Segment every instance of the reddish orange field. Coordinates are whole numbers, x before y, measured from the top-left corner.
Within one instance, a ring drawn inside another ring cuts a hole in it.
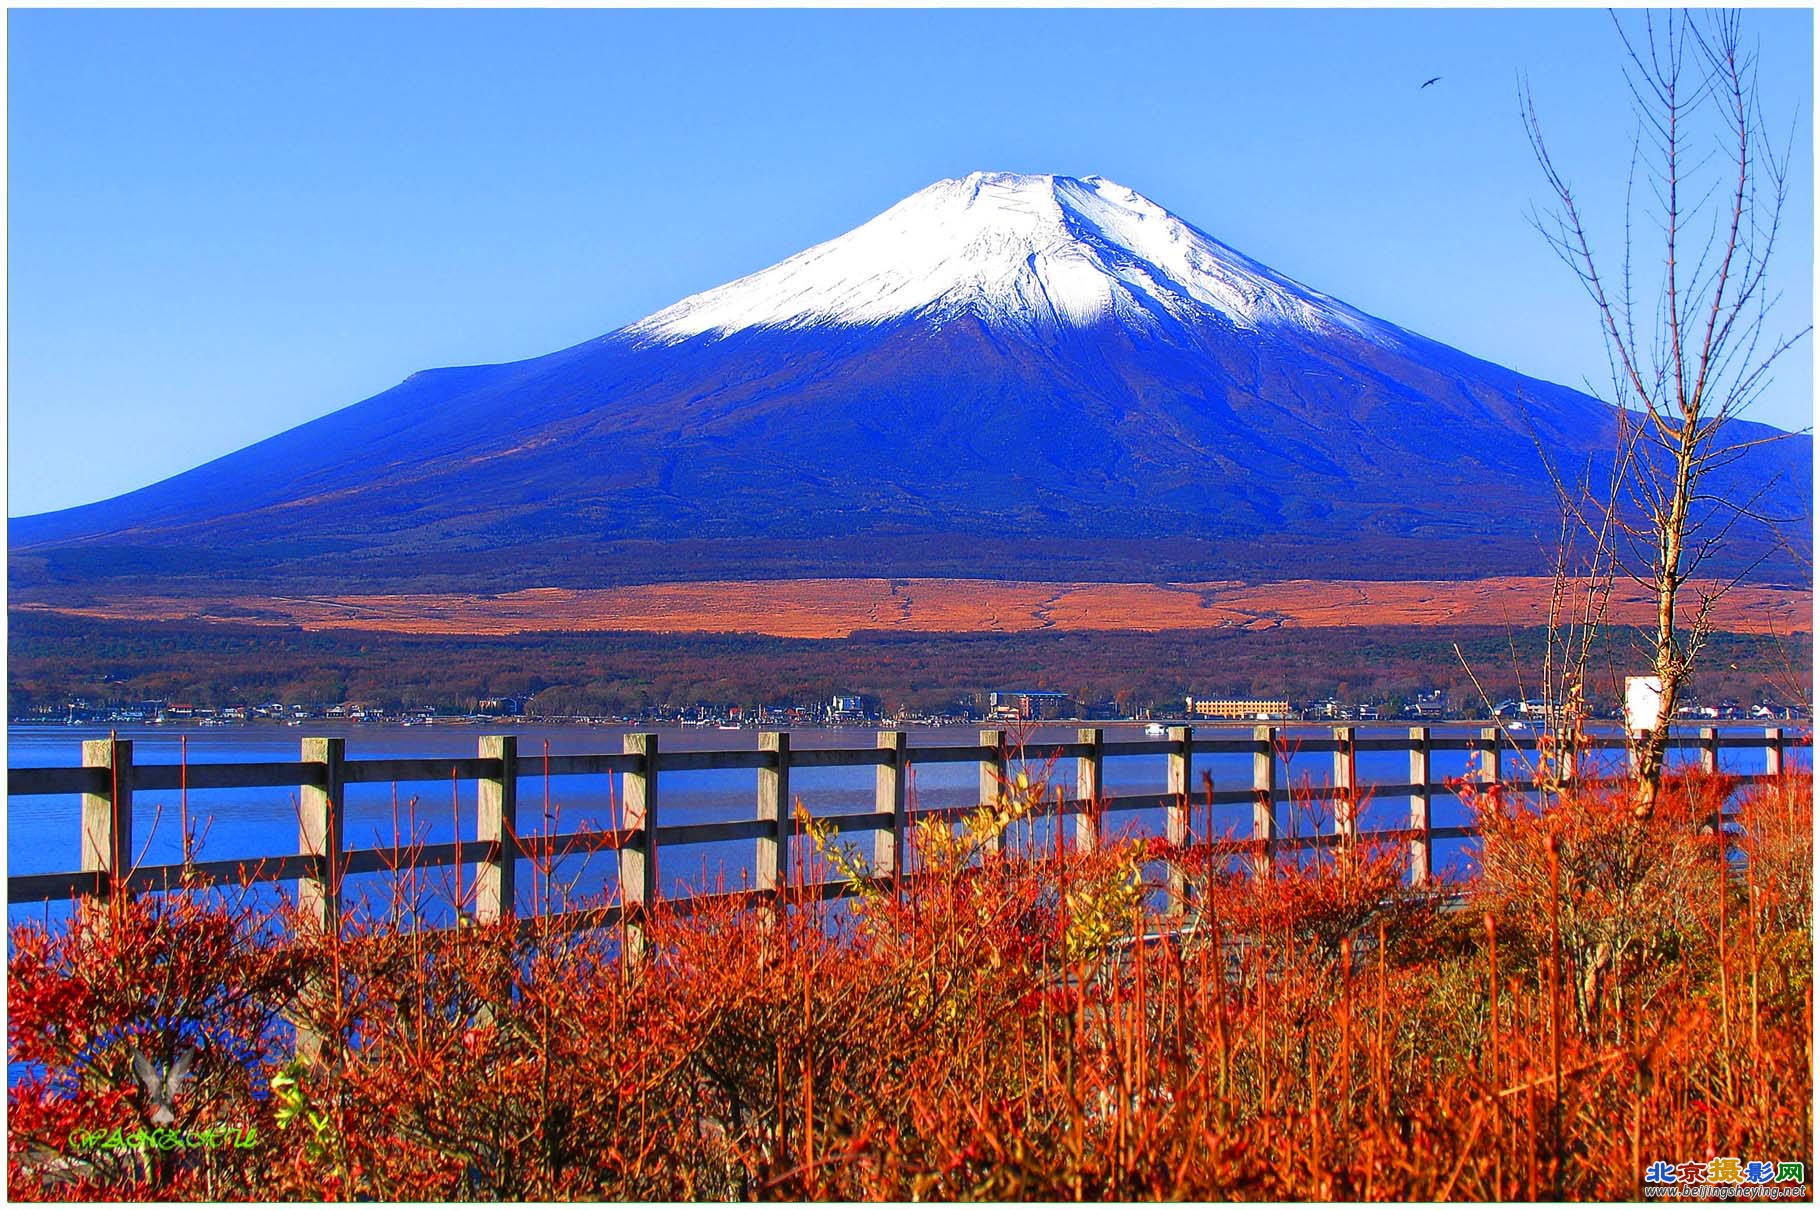
[[[1230,581],[1174,584],[1132,584],[941,579],[824,579],[672,583],[593,589],[536,588],[498,594],[434,594],[237,597],[206,601],[150,597],[78,606],[14,605],[109,619],[192,620],[412,633],[471,634],[601,630],[676,633],[754,633],[793,638],[841,638],[861,630],[947,632],[1301,627],[1443,625],[1531,626],[1546,623],[1554,583],[1546,577],[1505,577],[1466,582],[1303,580],[1251,585]],[[1786,634],[1811,630],[1811,594],[1774,587],[1739,585],[1716,607],[1716,627],[1730,632]],[[1613,594],[1613,615],[1622,622],[1647,622],[1653,608],[1636,587],[1620,584]]]

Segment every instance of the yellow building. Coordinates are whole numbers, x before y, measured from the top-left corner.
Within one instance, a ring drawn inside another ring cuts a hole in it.
[[[1186,698],[1188,715],[1192,717],[1237,720],[1275,719],[1290,717],[1288,700],[1200,698],[1191,697]]]

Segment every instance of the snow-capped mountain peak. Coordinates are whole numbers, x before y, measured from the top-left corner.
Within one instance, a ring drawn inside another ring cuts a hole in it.
[[[668,343],[707,333],[724,334],[748,328],[871,325],[918,313],[937,321],[970,312],[997,326],[1036,331],[1088,326],[1110,319],[1141,330],[1205,317],[1209,311],[1245,329],[1280,324],[1365,331],[1383,326],[1356,310],[1283,277],[1205,234],[1134,190],[1094,175],[1079,179],[1062,176],[980,172],[936,182],[847,234],[802,252],[766,270],[687,298],[632,325],[625,331],[642,342]]]
[[[1552,463],[1608,475],[1617,420],[1609,406],[1360,315],[1241,256],[1131,190],[1101,179],[978,175],[936,184],[847,235],[621,330],[522,362],[429,370],[375,397],[119,499],[10,523],[11,585],[28,603],[178,596],[204,609],[230,595],[445,593],[458,566],[467,592],[804,577],[913,579],[988,574],[1008,580],[1205,581],[1530,575],[1559,526]],[[1787,517],[1811,515],[1812,443],[1738,421],[1747,457],[1716,471],[1715,490]],[[1728,541],[1724,573],[1811,579],[1809,552],[1747,517]]]

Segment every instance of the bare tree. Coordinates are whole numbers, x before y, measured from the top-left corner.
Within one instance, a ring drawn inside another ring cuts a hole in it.
[[[1591,473],[1563,494],[1572,523],[1593,545],[1584,568],[1578,639],[1599,619],[1613,578],[1625,575],[1644,587],[1654,598],[1653,670],[1661,685],[1660,724],[1637,739],[1635,814],[1649,818],[1658,799],[1669,727],[1711,624],[1714,603],[1758,564],[1732,565],[1730,578],[1695,579],[1741,520],[1772,528],[1781,520],[1759,510],[1766,483],[1747,496],[1717,490],[1711,475],[1772,437],[1740,430],[1732,422],[1762,393],[1776,360],[1810,330],[1772,336],[1769,321],[1776,299],[1767,277],[1787,195],[1788,143],[1779,152],[1770,143],[1759,98],[1755,54],[1742,45],[1740,16],[1734,12],[1705,17],[1644,12],[1635,34],[1614,14],[1638,122],[1630,156],[1622,262],[1615,279],[1597,258],[1576,194],[1548,151],[1532,94],[1522,87],[1523,115],[1532,148],[1557,202],[1536,224],[1597,305],[1609,357],[1617,419],[1610,476],[1597,483]]]

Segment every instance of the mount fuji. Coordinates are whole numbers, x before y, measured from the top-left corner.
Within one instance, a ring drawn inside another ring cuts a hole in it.
[[[42,601],[129,592],[481,592],[715,579],[956,576],[1038,580],[1454,579],[1546,573],[1561,523],[1548,468],[1600,474],[1612,444],[1615,410],[1586,395],[1493,365],[1358,311],[1249,259],[1132,190],[1100,178],[977,173],[931,185],[849,233],[584,344],[519,363],[426,370],[381,394],[144,489],[95,504],[10,522],[12,591]],[[1809,516],[1811,437],[1756,446],[1712,481],[1719,492],[1748,488],[1764,515]],[[1741,525],[1712,564],[1793,578],[1795,564],[1765,528]],[[1738,422],[1743,441],[1774,431]]]

